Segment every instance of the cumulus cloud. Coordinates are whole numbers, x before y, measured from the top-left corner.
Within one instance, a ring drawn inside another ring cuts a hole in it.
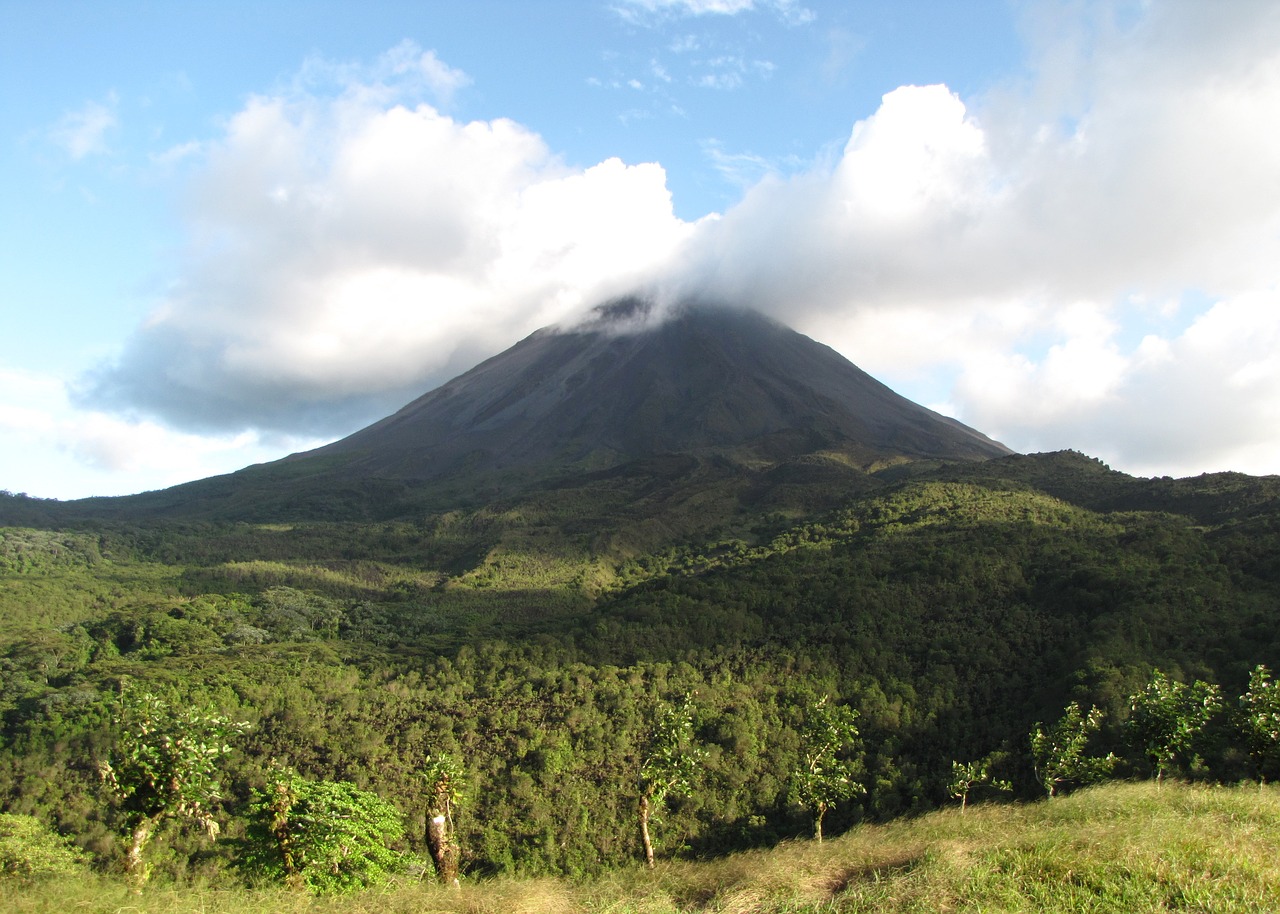
[[[686,248],[672,286],[762,308],[825,341],[892,384],[926,375],[955,378],[947,408],[1016,448],[1079,447],[1133,469],[1243,468],[1275,471],[1280,444],[1270,418],[1280,406],[1280,350],[1274,346],[1280,298],[1280,140],[1269,113],[1280,107],[1280,16],[1271,5],[1244,3],[1226,10],[1178,2],[1153,4],[1133,23],[1089,19],[1087,55],[1078,44],[1079,29],[1033,22],[1045,37],[1035,80],[965,101],[944,86],[906,86],[887,93],[876,113],[856,124],[840,156],[793,178],[765,178],[717,221],[704,223]],[[1210,310],[1163,322],[1143,302],[1178,298],[1191,289],[1217,302]]]
[[[227,431],[263,427],[299,433],[335,434],[380,415],[536,329],[574,315],[600,299],[629,289],[678,245],[689,228],[674,217],[662,167],[610,159],[584,170],[567,167],[533,131],[511,121],[460,122],[425,103],[400,104],[382,73],[435,73],[436,64],[416,66],[402,47],[361,80],[345,72],[343,90],[330,96],[303,91],[254,98],[227,123],[225,134],[212,148],[189,206],[192,237],[185,267],[169,293],[115,362],[87,377],[78,394],[82,403],[150,414],[184,429]]]
[[[1028,449],[1074,448],[1101,455],[1130,471],[1146,475],[1187,475],[1214,468],[1256,473],[1276,473],[1280,402],[1280,292],[1272,286],[1218,302],[1197,317],[1184,332],[1166,337],[1150,334],[1126,351],[1117,346],[1115,327],[1076,326],[1038,362],[1011,354],[969,366],[956,387],[977,423],[986,428],[1006,428],[1027,442]]]
[[[320,92],[316,79],[250,101],[200,153],[206,161],[190,202],[191,246],[174,286],[117,360],[85,381],[81,402],[154,416],[181,428],[331,434],[351,431],[545,324],[570,320],[609,296],[647,285],[669,299],[695,294],[759,308],[834,346],[864,368],[901,389],[944,383],[947,393],[930,401],[1020,450],[1076,446],[1132,471],[1158,473],[1227,468],[1276,472],[1280,422],[1280,131],[1280,8],[1244,0],[1226,7],[1174,0],[1141,6],[1125,20],[1091,6],[1036,7],[1029,22],[1035,66],[1029,78],[965,100],[946,86],[905,86],[886,93],[879,108],[853,125],[844,147],[789,177],[766,173],[725,213],[689,225],[674,217],[662,167],[608,160],[586,169],[567,166],[530,128],[505,120],[465,122],[448,116],[439,97],[464,87],[466,77],[413,46],[401,46],[368,69],[309,63],[332,89]]]

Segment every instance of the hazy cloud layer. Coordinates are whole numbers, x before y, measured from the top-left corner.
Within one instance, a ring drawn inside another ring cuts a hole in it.
[[[1020,450],[1077,447],[1132,471],[1175,473],[1224,468],[1274,473],[1280,443],[1280,218],[1280,10],[1268,2],[1203,3],[1157,2],[1125,21],[1093,7],[1040,7],[1027,25],[1035,60],[1030,79],[964,100],[944,86],[906,86],[887,93],[878,111],[856,124],[842,150],[791,178],[762,178],[725,214],[687,225],[674,217],[662,167],[609,160],[585,169],[566,167],[532,130],[510,121],[461,122],[441,112],[467,77],[414,46],[399,46],[369,69],[310,61],[296,87],[248,102],[212,146],[190,201],[191,246],[172,290],[118,358],[85,382],[83,401],[152,415],[181,428],[345,433],[549,323],[570,320],[606,296],[646,284],[668,298],[706,294],[768,311],[822,340],[904,392],[942,386],[933,403]],[[752,4],[639,3],[634,8],[732,13]]]

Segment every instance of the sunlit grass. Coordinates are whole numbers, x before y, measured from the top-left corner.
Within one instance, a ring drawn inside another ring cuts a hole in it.
[[[0,883],[0,907],[18,914],[197,912],[201,914],[628,914],[797,914],[811,912],[896,914],[934,912],[1211,912],[1223,914],[1280,910],[1280,789],[1198,787],[1178,784],[1116,784],[1036,804],[972,807],[962,815],[956,808],[887,825],[862,827],[820,844],[804,840],[706,862],[664,862],[652,873],[636,866],[583,883],[552,879],[467,880],[459,890],[418,882],[333,898],[314,898],[279,890],[169,886],[153,886],[136,896],[121,883],[105,878],[24,885]]]

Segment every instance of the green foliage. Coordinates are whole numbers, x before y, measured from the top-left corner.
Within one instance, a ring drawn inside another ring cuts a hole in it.
[[[408,857],[391,846],[404,839],[403,819],[394,806],[383,799],[348,782],[316,781],[305,779],[292,772],[276,770],[266,788],[256,792],[249,813],[244,869],[251,874],[276,880],[319,894],[348,892],[385,883],[408,870]]]
[[[1269,762],[1273,760],[1280,746],[1280,683],[1273,679],[1268,668],[1260,663],[1251,673],[1247,691],[1240,697],[1236,713],[1236,721],[1246,749],[1254,760],[1259,780],[1265,782],[1265,772]]]
[[[762,914],[907,914],[942,911],[999,911],[1008,914],[1056,914],[1195,911],[1241,914],[1280,910],[1280,789],[1266,789],[1120,783],[1086,789],[1052,803],[1004,804],[973,809],[963,817],[951,812],[925,814],[886,825],[863,824],[825,843],[795,842],[703,860],[670,862],[659,877],[632,866],[589,879],[502,877],[473,881],[453,890],[416,879],[339,896],[290,895],[278,887],[154,885],[140,898],[112,879],[57,880],[0,892],[12,914],[60,911],[94,914],[200,911],[204,914],[420,914],[509,914],[513,912],[553,912],[557,914],[710,914],[738,911]]]
[[[9,574],[22,574],[54,568],[90,568],[104,561],[100,543],[96,537],[82,534],[26,529],[0,529],[0,571]]]
[[[1088,755],[1087,750],[1091,738],[1101,729],[1103,712],[1094,706],[1086,714],[1075,701],[1065,707],[1063,715],[1057,722],[1048,727],[1037,721],[1030,734],[1030,748],[1037,778],[1049,797],[1054,797],[1063,785],[1079,785],[1093,783],[1106,777],[1115,766],[1116,760],[1112,754],[1102,757]]]
[[[961,801],[961,812],[966,810],[970,793],[976,786],[989,785],[991,789],[1002,792],[1012,792],[1013,788],[1011,782],[993,777],[991,770],[995,762],[994,754],[966,764],[952,760],[952,774],[947,789],[951,796]]]
[[[805,705],[800,730],[800,764],[792,775],[791,799],[812,813],[814,838],[820,842],[823,838],[823,821],[826,813],[836,805],[866,792],[860,780],[864,767],[858,750],[859,732],[856,723],[858,713],[854,708],[830,703],[828,694]]]
[[[214,805],[221,797],[218,776],[223,759],[233,750],[228,741],[244,728],[223,715],[201,712],[188,706],[178,707],[152,693],[123,688],[117,701],[114,720],[117,738],[107,758],[99,766],[104,785],[117,801],[127,844],[125,860],[126,872],[139,883],[146,882],[148,871],[142,854],[157,829],[166,819],[188,819],[202,826],[212,839],[221,830],[214,814]]]
[[[87,855],[53,831],[43,822],[32,816],[7,813],[0,813],[0,877],[15,877],[21,879],[36,879],[48,877],[85,875],[89,861]]]
[[[438,877],[445,883],[453,884],[458,881],[461,851],[457,841],[454,812],[461,802],[466,785],[466,772],[458,760],[448,753],[438,753],[426,759],[423,770],[423,778],[426,783],[428,800],[427,817],[428,842]]]
[[[1185,763],[1191,762],[1203,733],[1212,718],[1222,707],[1219,686],[1198,680],[1189,685],[1171,679],[1158,669],[1154,669],[1145,688],[1130,697],[1130,715],[1126,727],[1131,740],[1150,762],[1153,776],[1157,781],[1162,781],[1167,771],[1181,760]]]
[[[661,802],[668,796],[687,796],[695,789],[701,764],[706,752],[696,741],[694,724],[696,711],[691,694],[685,694],[677,703],[665,702],[659,703],[640,767],[639,784],[641,792],[656,804]]]
[[[638,777],[639,805],[639,822],[646,863],[650,868],[655,864],[649,825],[653,812],[665,802],[668,796],[680,797],[689,795],[695,789],[706,752],[695,738],[695,710],[691,694],[686,694],[678,704],[663,702],[659,705],[641,760]]]
[[[563,873],[582,879],[635,858],[636,780],[651,736],[653,696],[696,694],[697,789],[660,804],[662,844],[705,858],[805,835],[813,817],[792,801],[792,774],[804,767],[799,695],[838,694],[859,716],[865,800],[839,803],[826,815],[829,829],[925,811],[951,795],[952,759],[982,759],[994,746],[1026,744],[1028,728],[1075,699],[1119,722],[1153,664],[1241,687],[1249,668],[1280,662],[1274,607],[1280,594],[1280,484],[1231,475],[1189,480],[1132,480],[1080,455],[1057,454],[961,466],[903,465],[871,473],[812,464],[746,470],[687,457],[587,475],[567,472],[548,487],[496,476],[490,488],[424,491],[411,512],[385,513],[419,494],[348,490],[295,509],[281,492],[262,511],[280,523],[257,524],[189,515],[176,492],[151,501],[178,520],[141,522],[117,499],[94,504],[98,517],[51,529],[0,529],[0,809],[38,816],[113,868],[122,854],[110,828],[123,820],[100,789],[94,764],[113,745],[102,696],[123,677],[156,694],[185,696],[175,707],[216,707],[254,724],[221,763],[217,818],[238,838],[254,787],[268,782],[273,757],[312,777],[376,792],[410,816],[405,848],[418,855],[429,849],[424,759],[454,758],[467,789],[460,815],[452,802],[460,869],[475,876]],[[232,842],[208,843],[197,830],[165,826],[146,852],[158,877],[225,880]],[[1242,730],[1233,726],[1202,746],[1204,774],[1230,781],[1250,774]],[[999,773],[1019,779],[1025,759],[1012,757]],[[1123,732],[1119,726],[1096,736],[1101,747]],[[335,513],[346,503],[374,520]],[[24,505],[54,518],[59,505]],[[1275,777],[1275,753],[1260,769]]]
[[[466,773],[464,768],[454,756],[446,752],[441,752],[427,758],[423,766],[423,778],[427,786],[428,802],[428,813],[434,815],[443,815],[452,819],[455,810],[462,800],[466,787]]]

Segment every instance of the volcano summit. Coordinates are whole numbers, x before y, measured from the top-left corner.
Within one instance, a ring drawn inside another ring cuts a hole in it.
[[[971,462],[1011,454],[1009,448],[962,424],[897,395],[827,346],[755,312],[727,307],[685,306],[659,319],[641,299],[624,299],[597,309],[579,327],[543,329],[374,424],[327,446],[228,474],[136,496],[42,505],[41,512],[129,517],[154,516],[247,520],[362,520],[410,516],[426,506],[438,511],[551,487],[602,485],[600,474],[660,480],[667,486],[705,486],[709,473],[738,491],[760,492],[778,484],[825,489],[828,498],[841,491],[877,485],[870,475],[888,466],[918,462]]]
[[[347,458],[349,470],[363,475],[410,480],[434,479],[463,469],[525,467],[536,464],[607,466],[669,454],[723,457],[746,466],[765,466],[808,454],[827,453],[864,468],[890,461],[919,459],[972,460],[1005,455],[1011,451],[978,432],[901,397],[826,346],[754,312],[720,307],[686,307],[664,320],[648,323],[645,304],[627,300],[596,310],[591,321],[575,329],[544,329],[404,407],[393,415],[338,442],[293,459],[322,455]]]

